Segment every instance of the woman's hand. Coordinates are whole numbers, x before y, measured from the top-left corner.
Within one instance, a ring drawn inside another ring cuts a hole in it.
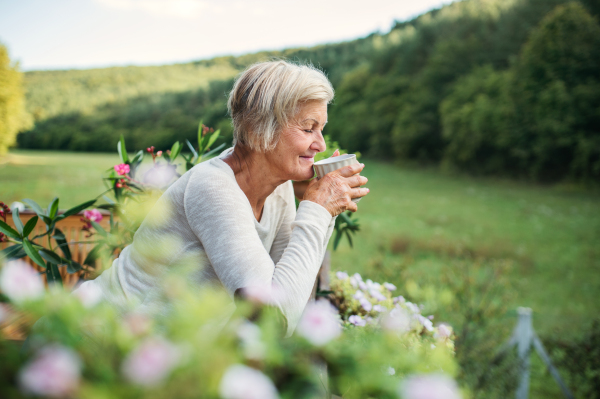
[[[368,179],[358,174],[364,169],[364,164],[353,164],[355,165],[346,166],[335,171],[329,173],[319,179],[313,179],[308,186],[302,199],[311,201],[321,205],[328,210],[333,217],[334,217],[347,210],[354,212],[357,210],[357,204],[351,201],[354,198],[359,198],[369,194],[369,189],[359,187],[367,183]]]

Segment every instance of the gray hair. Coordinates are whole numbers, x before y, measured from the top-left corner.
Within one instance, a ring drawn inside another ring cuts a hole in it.
[[[228,100],[228,110],[232,119],[234,142],[246,146],[255,151],[265,152],[273,149],[277,143],[282,129],[286,127],[297,111],[299,105],[307,101],[318,100],[330,103],[334,96],[333,87],[323,72],[311,65],[302,65],[294,64],[284,61],[269,61],[252,65],[242,72],[236,80]]]

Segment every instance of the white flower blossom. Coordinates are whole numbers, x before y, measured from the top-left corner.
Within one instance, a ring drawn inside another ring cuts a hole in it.
[[[388,376],[389,375],[395,375],[396,372],[394,368],[390,366],[387,369]]]
[[[73,295],[78,298],[85,308],[91,308],[100,303],[103,297],[102,291],[97,285],[97,284],[90,283],[86,283],[73,292]]]
[[[81,370],[81,362],[79,357],[72,349],[58,345],[53,344],[42,348],[34,359],[27,364],[19,373],[18,379],[21,390],[27,394],[32,394],[41,396],[60,397],[71,396],[77,389],[79,385]]]
[[[397,297],[395,297],[393,298],[393,302],[394,304],[398,304],[398,303],[402,304],[406,302],[404,297],[401,295]]]
[[[373,306],[373,311],[378,312],[384,312],[388,309],[386,308],[387,307],[377,304]]]
[[[252,368],[239,364],[234,364],[227,369],[221,380],[219,388],[220,396],[224,399],[276,399],[279,397],[276,388],[270,379],[261,372]]]
[[[437,339],[446,339],[451,337],[452,333],[452,327],[446,324],[442,324],[438,325],[437,330],[434,334],[434,338]]]
[[[368,312],[372,310],[373,305],[365,298],[363,298],[359,300],[359,301],[363,309]]]
[[[19,260],[7,262],[0,271],[0,290],[12,301],[16,303],[21,303],[30,300],[34,300],[42,297],[44,293],[44,285],[40,277],[38,272],[33,269],[29,264]]]
[[[261,330],[256,324],[246,321],[239,326],[237,330],[237,335],[241,342],[245,357],[251,359],[259,360],[264,358],[266,351],[266,346],[261,340]]]
[[[420,313],[420,308],[415,304],[407,301],[403,304],[413,313],[418,314]]]
[[[369,289],[369,293],[372,297],[378,301],[385,301],[387,298],[378,290],[374,288]]]
[[[383,284],[384,288],[385,288],[390,291],[394,291],[398,288],[395,285],[387,282],[386,282]]]
[[[361,290],[357,290],[355,294],[353,296],[354,299],[359,300],[359,301],[365,297],[364,294]]]
[[[453,379],[441,374],[430,374],[428,375],[416,375],[405,378],[399,385],[399,394],[402,399],[460,399],[461,397],[456,383]]]
[[[360,316],[356,315],[351,315],[348,319],[348,321],[352,324],[356,326],[364,326],[366,325],[366,321],[361,318]]]
[[[172,343],[160,337],[150,337],[145,340],[127,356],[122,366],[122,372],[129,381],[142,386],[154,386],[160,384],[170,373],[178,363],[181,357],[180,350]]]
[[[409,314],[406,310],[402,308],[396,307],[389,312],[383,315],[381,319],[381,324],[382,328],[388,331],[395,331],[401,333],[407,333],[411,328],[411,318]]]
[[[348,278],[349,278],[349,276],[346,272],[342,272],[338,271],[337,273],[336,271],[336,277],[340,280],[344,280]]]
[[[297,327],[296,332],[305,338],[314,345],[319,346],[324,345],[341,334],[342,330],[337,311],[329,302],[321,300],[311,303],[306,307]]]
[[[429,331],[431,332],[434,331],[433,325],[432,321],[425,317],[421,315],[417,315],[419,321],[423,326],[425,328]]]

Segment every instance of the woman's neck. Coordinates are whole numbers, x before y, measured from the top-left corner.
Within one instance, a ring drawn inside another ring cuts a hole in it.
[[[234,173],[237,183],[247,197],[257,221],[261,221],[265,200],[274,191],[276,187],[286,181],[277,177],[277,171],[273,170],[264,154],[253,151],[241,146],[236,145],[231,153],[221,159],[230,166]]]

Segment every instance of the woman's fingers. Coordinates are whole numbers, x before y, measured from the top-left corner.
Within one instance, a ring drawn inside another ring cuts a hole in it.
[[[371,191],[367,188],[353,188],[352,190],[351,188],[350,194],[352,199],[356,198],[360,198],[365,196]]]
[[[348,178],[346,178],[346,181],[351,188],[358,187],[364,185],[369,181],[366,177],[358,175],[355,175]]]
[[[339,151],[337,148],[332,155],[331,157],[335,157],[340,155]]]
[[[364,168],[364,164],[360,163],[359,164],[355,164],[343,167],[339,169],[338,170],[339,174],[344,177],[349,177],[361,172]]]

